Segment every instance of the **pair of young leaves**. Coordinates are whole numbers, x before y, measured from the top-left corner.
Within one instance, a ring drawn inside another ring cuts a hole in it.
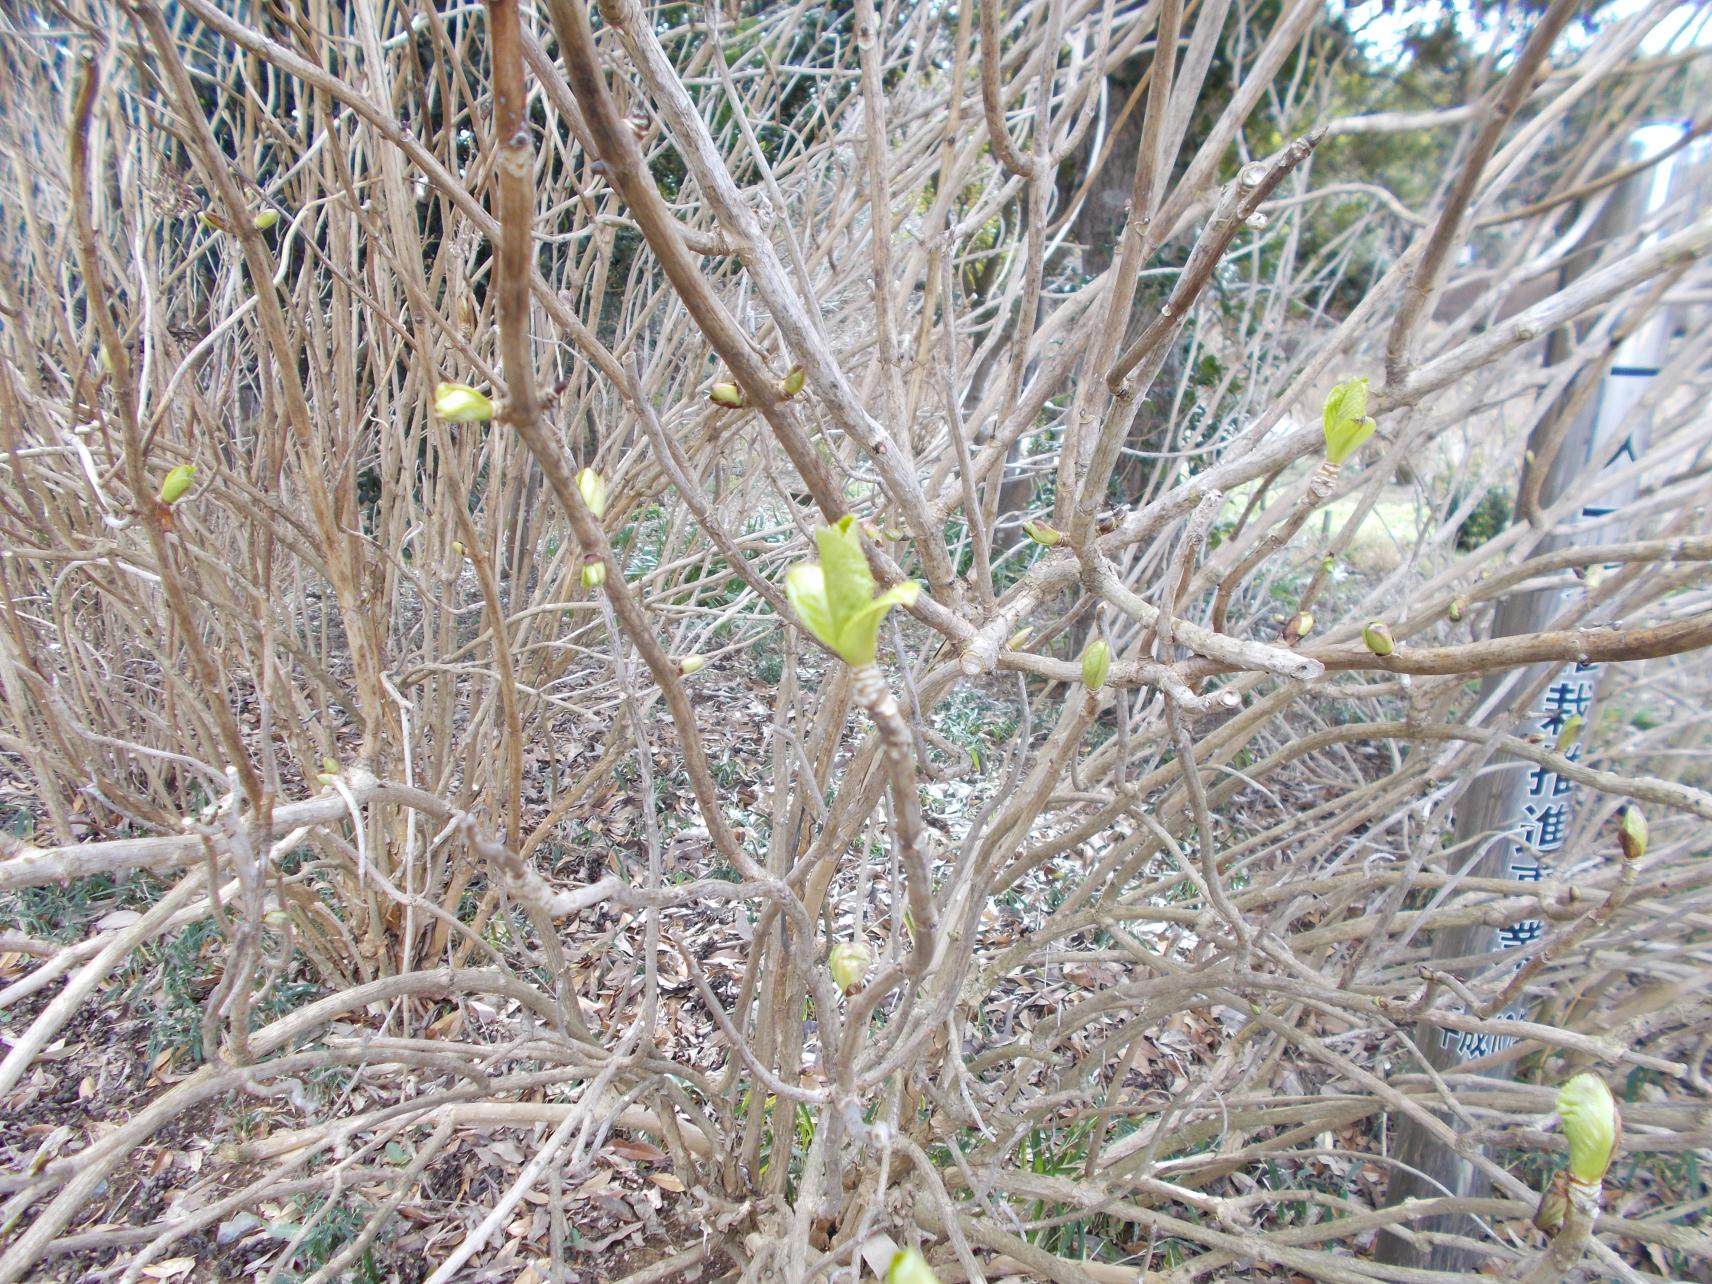
[[[785,586],[787,598],[801,623],[854,669],[876,662],[879,626],[892,606],[911,606],[918,598],[921,585],[907,580],[875,596],[875,581],[868,566],[854,517],[847,514],[834,525],[818,528],[815,535],[821,561],[796,565],[787,572]]]

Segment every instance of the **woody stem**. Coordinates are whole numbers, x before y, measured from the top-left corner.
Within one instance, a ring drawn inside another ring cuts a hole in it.
[[[873,663],[852,667],[852,692],[858,704],[870,715],[880,734],[893,802],[894,834],[906,877],[908,908],[911,922],[912,950],[904,965],[907,974],[918,979],[925,971],[931,957],[936,917],[910,730],[885,679]]]

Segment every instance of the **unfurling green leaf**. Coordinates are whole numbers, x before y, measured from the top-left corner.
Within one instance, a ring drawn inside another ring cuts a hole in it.
[[[1648,843],[1648,824],[1640,808],[1632,803],[1625,803],[1619,815],[1619,842],[1625,858],[1632,861],[1641,859],[1645,854]]]
[[[819,563],[801,563],[786,572],[785,593],[801,624],[854,668],[875,662],[880,624],[891,607],[912,605],[920,594],[920,584],[907,580],[875,596],[874,581],[862,549],[860,532],[853,517],[845,516],[834,526],[817,528],[816,539],[820,554]]]
[[[1621,1117],[1613,1097],[1603,1080],[1593,1073],[1580,1073],[1560,1087],[1556,1100],[1556,1110],[1569,1143],[1570,1154],[1569,1169],[1575,1179],[1587,1185],[1602,1181],[1614,1157],[1621,1134]]]
[[[1103,687],[1109,675],[1111,664],[1111,651],[1108,643],[1102,639],[1097,639],[1089,644],[1083,653],[1081,666],[1082,682],[1090,692],[1097,692]]]
[[[865,979],[871,962],[871,957],[865,945],[854,942],[840,942],[832,947],[828,959],[828,968],[836,984],[847,994]]]
[[[1031,540],[1045,547],[1054,547],[1063,539],[1063,533],[1044,521],[1037,522],[1024,520],[1021,527]]]
[[[1368,378],[1360,377],[1336,385],[1328,396],[1324,406],[1323,417],[1327,461],[1334,465],[1342,465],[1376,429],[1376,421],[1366,416]]]
[[[163,478],[158,497],[160,502],[170,506],[179,500],[192,486],[197,470],[194,464],[184,464],[172,468]]]
[[[823,570],[819,563],[803,563],[792,567],[787,571],[785,579],[786,596],[799,620],[812,633],[830,646],[836,632],[827,597]]]
[[[805,385],[806,377],[804,369],[800,364],[792,367],[780,384],[780,393],[786,400],[799,394]]]
[[[1556,738],[1554,745],[1555,752],[1564,753],[1576,740],[1581,729],[1585,724],[1585,718],[1577,713],[1565,718]]]
[[[1395,646],[1394,639],[1388,626],[1382,621],[1372,621],[1363,629],[1363,641],[1369,651],[1376,656],[1383,657],[1391,655]]]
[[[886,1276],[886,1284],[939,1284],[938,1278],[918,1248],[902,1249],[894,1255]]]
[[[455,423],[483,422],[493,419],[494,405],[490,399],[471,386],[458,383],[442,382],[436,386],[434,397],[434,411],[437,417],[445,421]]]
[[[592,468],[585,467],[576,475],[576,484],[585,504],[597,519],[604,518],[607,506],[607,491],[605,483],[600,474]]]

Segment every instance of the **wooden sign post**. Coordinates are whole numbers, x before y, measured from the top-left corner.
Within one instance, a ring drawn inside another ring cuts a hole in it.
[[[1478,775],[1456,809],[1457,866],[1472,876],[1541,881],[1567,837],[1577,786],[1543,765],[1522,772],[1514,763]],[[1595,458],[1613,464],[1632,462],[1646,447],[1647,423],[1635,410],[1662,358],[1669,327],[1657,314],[1626,338],[1595,396],[1589,397],[1553,452],[1547,445],[1560,420],[1546,415],[1529,441],[1529,459],[1551,456],[1538,490],[1540,509],[1550,509]],[[1553,670],[1549,664],[1495,674],[1482,683],[1476,717],[1502,717],[1520,692],[1535,692],[1514,732],[1555,744],[1573,717],[1592,721],[1600,666],[1579,662]],[[1483,1193],[1484,1181],[1477,1170],[1408,1118],[1398,1119],[1391,1155],[1397,1161],[1388,1190],[1389,1202],[1444,1195],[1472,1196]],[[1495,928],[1480,925],[1440,932],[1434,937],[1433,966],[1465,978],[1491,969],[1520,966],[1501,955],[1536,948],[1548,929],[1539,919],[1529,918]],[[1566,281],[1593,266],[1600,244],[1640,229],[1680,171],[1680,154],[1628,178],[1616,190],[1576,262],[1565,268]],[[1513,636],[1546,629],[1582,590],[1554,588],[1510,595],[1495,609],[1491,637]],[[1514,1041],[1493,1035],[1421,1026],[1416,1045],[1441,1072],[1503,1049]],[[1376,1247],[1380,1261],[1443,1270],[1469,1269],[1473,1258],[1443,1243],[1424,1253],[1398,1235],[1385,1234]],[[1620,163],[1649,156],[1670,140],[1655,126],[1637,131]],[[1465,1218],[1435,1218],[1423,1222],[1417,1229],[1466,1235],[1475,1229]],[[1560,361],[1571,339],[1559,333],[1547,345],[1546,363]],[[1585,519],[1604,516],[1625,502],[1620,494],[1583,513]],[[1586,540],[1566,534],[1541,541],[1539,553]],[[1525,998],[1502,1016],[1517,1018],[1528,1013]],[[1580,757],[1580,737],[1564,749],[1572,762]],[[1578,388],[1572,383],[1560,404],[1574,405]],[[1520,494],[1528,493],[1532,464],[1522,478]],[[1509,1065],[1489,1071],[1495,1077],[1509,1077]]]

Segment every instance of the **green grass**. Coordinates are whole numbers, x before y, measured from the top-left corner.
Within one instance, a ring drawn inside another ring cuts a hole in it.
[[[294,1222],[280,1223],[270,1228],[275,1237],[289,1241],[304,1224],[313,1223],[308,1233],[297,1246],[286,1269],[278,1277],[287,1284],[297,1284],[315,1273],[360,1234],[369,1214],[366,1207],[355,1201],[341,1200],[333,1204],[318,1198],[300,1198],[293,1203]],[[353,1284],[382,1284],[384,1277],[370,1247],[340,1278]]]
[[[89,918],[117,909],[145,909],[159,897],[161,883],[149,874],[134,874],[119,884],[103,873],[61,884],[22,888],[0,903],[0,923],[32,936],[58,941],[79,941],[87,934]]]
[[[146,1052],[150,1063],[170,1052],[169,1065],[198,1066],[207,1058],[201,1033],[205,1002],[218,983],[224,952],[223,937],[211,916],[187,925],[172,936],[146,944],[135,953],[122,976],[131,984],[124,1001],[131,1010],[146,1016],[149,1032]],[[313,981],[294,978],[304,960],[299,954],[250,1009],[250,1027],[257,1029],[324,995],[324,987]]]
[[[1108,1255],[1105,1250],[1131,1238],[1126,1222],[1098,1213],[1070,1217],[1071,1207],[1036,1200],[1026,1220],[1055,1223],[1024,1232],[1028,1241],[1058,1256],[1079,1260]],[[1092,1117],[1077,1119],[1067,1126],[1032,1129],[1023,1139],[1015,1156],[1020,1167],[1039,1175],[1079,1179],[1086,1164],[1097,1121]],[[1107,1132],[1105,1143],[1109,1145],[1135,1129],[1134,1121],[1125,1119],[1114,1122]]]

